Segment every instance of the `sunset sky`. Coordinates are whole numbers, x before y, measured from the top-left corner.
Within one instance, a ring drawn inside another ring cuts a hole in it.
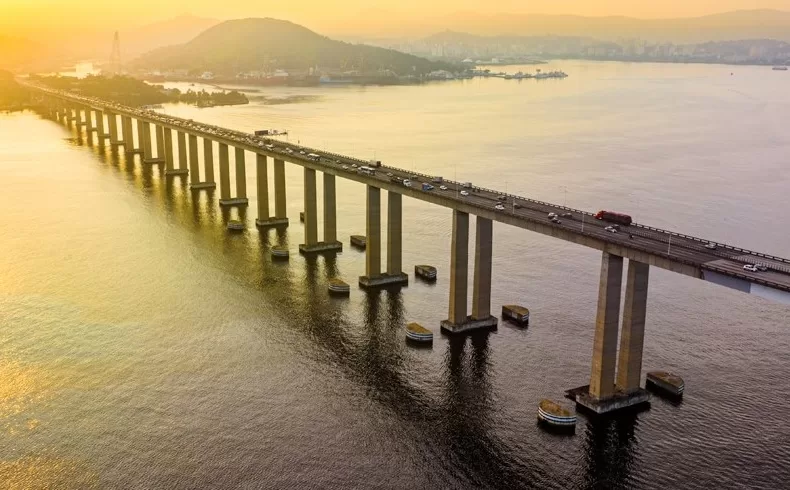
[[[96,0],[0,0],[0,26],[7,32],[23,32],[29,29],[56,28],[65,26],[64,21],[84,27],[106,27],[110,23],[116,28],[136,26],[186,13],[219,19],[246,17],[276,17],[323,27],[341,28],[347,20],[351,27],[373,9],[392,12],[399,23],[407,19],[421,20],[425,17],[434,18],[449,12],[518,13],[572,14],[597,16],[620,15],[648,18],[694,16],[740,9],[768,8],[790,10],[790,0],[665,0],[661,2],[643,2],[628,0],[491,0],[484,2],[477,0],[436,0],[429,2],[422,0],[347,0],[337,1],[315,0],[226,0],[222,1],[212,0],[135,0],[131,2]]]

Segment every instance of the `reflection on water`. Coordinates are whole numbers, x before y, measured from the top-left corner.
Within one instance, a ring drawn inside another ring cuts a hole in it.
[[[247,208],[219,208],[216,190],[191,191],[185,176],[165,176],[161,165],[148,165],[111,147],[103,148],[72,126],[67,130],[28,114],[0,121],[0,154],[8,190],[0,198],[5,214],[0,226],[0,427],[0,479],[24,489],[33,477],[53,488],[127,488],[132,481],[145,488],[353,488],[618,488],[727,487],[736,482],[779,488],[785,480],[788,436],[781,409],[766,413],[763,421],[775,429],[767,436],[737,401],[745,386],[757,397],[784,392],[785,309],[759,303],[759,325],[741,311],[755,311],[752,298],[656,272],[651,288],[650,327],[645,365],[680,370],[691,388],[682,406],[654,400],[653,409],[634,417],[591,421],[582,416],[575,437],[560,437],[541,431],[535,423],[538,400],[580,384],[587,377],[598,268],[597,255],[496,227],[494,304],[523,300],[535,313],[529,330],[510,328],[462,338],[437,336],[432,349],[412,349],[404,343],[403,324],[416,320],[435,330],[446,312],[449,212],[405,200],[405,264],[436,263],[440,273],[435,285],[417,281],[398,291],[366,292],[355,288],[347,299],[327,295],[328,279],[338,276],[353,285],[364,268],[364,255],[350,248],[337,255],[305,257],[293,253],[289,262],[273,262],[268,251],[277,244],[294,248],[303,241],[303,229],[295,218],[288,229],[257,230],[255,195]],[[365,229],[361,187],[338,181],[341,240]],[[301,174],[288,168],[288,208],[292,219],[302,207]],[[224,228],[231,218],[247,222],[245,232],[231,234]],[[438,114],[446,133],[467,125]],[[203,114],[229,114],[227,125],[235,127],[235,107]],[[398,105],[415,88],[396,89]],[[378,97],[384,92],[373,88],[359,97]],[[598,169],[584,175],[595,186]],[[491,112],[484,104],[476,118]],[[461,161],[469,147],[454,155]]]

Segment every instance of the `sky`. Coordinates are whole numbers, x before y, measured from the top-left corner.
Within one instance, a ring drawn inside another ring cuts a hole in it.
[[[626,0],[485,0],[375,0],[229,0],[114,0],[0,0],[0,27],[6,33],[22,33],[28,30],[56,30],[69,26],[90,29],[105,28],[124,28],[137,26],[185,14],[221,19],[248,17],[275,17],[317,27],[330,27],[341,30],[345,22],[352,29],[375,11],[392,12],[397,22],[435,19],[452,12],[475,12],[483,14],[504,13],[517,13],[570,14],[595,16],[620,15],[645,18],[688,17],[741,9],[771,8],[790,11],[790,0],[664,0],[657,2]]]

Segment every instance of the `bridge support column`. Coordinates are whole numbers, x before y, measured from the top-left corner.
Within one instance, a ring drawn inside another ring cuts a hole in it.
[[[299,245],[300,253],[307,254],[312,254],[328,252],[336,252],[342,249],[342,244],[336,241],[318,241],[317,187],[316,178],[316,170],[308,168],[304,168],[304,212],[305,234],[305,243]],[[324,183],[326,187],[326,179]]]
[[[122,116],[121,118],[123,137],[124,150],[126,154],[131,154],[134,150],[134,140],[132,128],[132,121],[130,116]]]
[[[153,148],[151,136],[151,128],[149,122],[142,122],[142,131],[139,138],[142,146],[143,152],[143,163],[150,164],[158,163],[158,160],[154,159],[153,154]],[[138,130],[140,127],[138,124]]]
[[[649,274],[649,265],[631,260],[629,260],[621,331],[616,384],[617,390],[626,393],[631,393],[640,389],[642,360]]]
[[[219,162],[220,184],[220,203],[230,200],[230,189],[229,166],[229,150],[227,145],[223,143],[219,143]]]
[[[452,237],[450,259],[450,283],[448,319],[441,322],[441,330],[451,333],[456,333],[464,330],[463,326],[468,323],[467,310],[468,264],[469,218],[469,214],[453,209]]]
[[[284,161],[276,158],[274,160],[274,181],[275,203],[275,219],[281,222],[277,225],[287,227],[289,222],[287,217],[286,194],[286,186]]]
[[[269,197],[268,168],[268,160],[266,155],[260,154],[256,154],[256,178],[257,200],[258,217],[255,225],[261,228],[274,227],[283,225],[287,226],[288,222],[287,218],[284,220],[280,220],[276,217],[270,216]]]
[[[334,174],[323,173],[323,187],[324,239],[324,243],[329,244],[335,244],[337,250],[342,251],[342,242],[338,241],[337,236],[337,222],[336,199],[336,178]]]
[[[186,137],[185,133],[181,131],[177,131],[177,142],[179,170],[181,170],[184,175],[189,173],[187,166],[187,154]]]
[[[408,275],[403,272],[402,267],[402,195],[392,191],[388,191],[387,226],[387,275],[391,277],[399,277],[402,284],[408,284]]]
[[[498,322],[496,317],[491,315],[492,256],[493,226],[492,220],[477,215],[476,224],[475,255],[471,319],[477,328],[495,328]]]
[[[105,130],[104,115],[105,114],[101,111],[96,110],[96,125],[98,145],[101,149],[105,147],[105,139],[109,136]]]
[[[236,197],[235,199],[239,205],[247,205],[248,201],[246,188],[247,184],[246,179],[246,167],[245,150],[242,148],[235,148],[235,162],[236,192]]]
[[[366,246],[366,275],[359,278],[359,285],[364,288],[380,288],[399,287],[408,284],[408,276],[402,274],[390,275],[386,273],[381,274],[381,207],[380,188],[368,185],[367,190]]]
[[[588,410],[600,414],[627,408],[647,402],[648,396],[644,390],[626,393],[615,389],[615,374],[616,362],[623,261],[622,257],[603,252],[599,288],[595,335],[594,335],[590,385],[572,390],[568,393],[575,395],[576,403]]]
[[[137,119],[136,127],[137,137],[136,145],[134,145],[134,151],[135,153],[144,155],[145,151],[144,127],[144,123],[141,119]],[[150,138],[150,131],[149,133],[149,140]]]
[[[86,107],[84,117],[85,133],[85,137],[88,145],[91,146],[93,145],[93,134],[94,130],[93,119],[93,111],[90,107]]]
[[[188,156],[189,164],[190,186],[193,189],[200,184],[199,158],[198,151],[197,136],[192,134],[188,135]]]
[[[75,117],[74,115],[75,126],[79,132],[81,126],[84,126],[82,114],[82,109],[78,105],[75,109]]]
[[[162,125],[155,125],[155,131],[157,160],[161,163],[165,163],[166,162],[164,154],[165,154],[164,141],[164,133]]]
[[[197,137],[190,134],[190,170],[192,177],[191,189],[213,189],[217,187],[214,179],[213,140],[207,138],[203,138],[204,168],[204,175],[205,181],[199,183],[199,170]]]
[[[117,117],[115,113],[107,111],[107,116],[108,130],[110,139],[110,143],[112,147],[118,147],[121,143],[118,133]]]
[[[186,173],[186,171],[182,169],[175,169],[175,159],[173,149],[173,145],[172,130],[169,128],[163,128],[164,149],[165,169],[165,175],[182,175]]]

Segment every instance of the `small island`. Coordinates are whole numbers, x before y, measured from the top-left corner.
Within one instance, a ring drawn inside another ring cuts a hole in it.
[[[30,95],[29,91],[19,85],[15,80],[13,74],[6,71],[0,70],[0,111],[14,111],[26,109],[30,106]]]
[[[244,94],[237,91],[229,91],[208,92],[204,90],[197,92],[190,90],[183,92],[177,89],[166,89],[160,85],[151,85],[132,77],[124,76],[90,76],[83,78],[57,76],[41,77],[36,80],[52,88],[86,96],[94,97],[134,107],[150,106],[165,103],[183,103],[203,107],[249,104],[249,100]]]

